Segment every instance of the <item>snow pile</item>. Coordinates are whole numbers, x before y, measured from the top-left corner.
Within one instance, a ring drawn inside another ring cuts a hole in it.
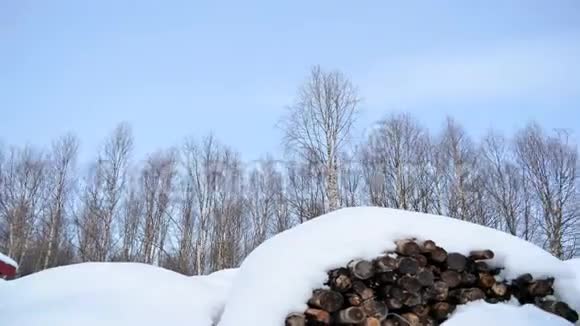
[[[0,252],[0,262],[3,262],[8,265],[12,266],[17,269],[18,268],[18,264],[12,259],[4,254]]]
[[[0,283],[0,313],[3,325],[42,326],[100,326],[104,325],[113,326],[130,325],[149,326],[168,325],[211,326],[221,313],[231,280],[235,273],[234,269],[223,271],[206,276],[190,277],[148,265],[131,263],[86,263],[51,269],[12,281]]]
[[[547,313],[532,305],[526,305],[522,306],[506,304],[489,304],[482,301],[473,302],[463,306],[459,306],[452,318],[442,325],[449,326],[482,325],[499,325],[522,326],[569,326],[572,324],[561,317]]]
[[[497,254],[489,265],[506,267],[502,276],[510,280],[524,273],[531,273],[535,278],[556,277],[555,289],[562,299],[576,309],[580,308],[580,292],[566,285],[576,281],[574,272],[564,263],[535,245],[499,231],[446,217],[382,208],[363,207],[342,209],[310,221],[271,238],[251,253],[240,267],[219,326],[283,325],[288,313],[304,311],[312,290],[322,287],[327,275],[325,271],[344,265],[353,258],[371,259],[380,255],[384,250],[395,250],[394,240],[413,237],[419,240],[431,239],[450,252],[460,252],[466,254],[471,250],[490,249]],[[500,305],[493,307],[483,304],[462,308],[446,325],[466,325],[466,319],[472,325],[489,325],[490,318],[505,318],[506,314],[518,319],[520,325],[531,325],[528,318],[516,317],[526,315],[548,315],[532,307],[507,307]],[[531,318],[543,321],[542,325],[561,325],[568,322],[554,316],[546,316],[541,318]],[[491,312],[493,316],[481,316]],[[500,324],[507,324],[502,320]]]

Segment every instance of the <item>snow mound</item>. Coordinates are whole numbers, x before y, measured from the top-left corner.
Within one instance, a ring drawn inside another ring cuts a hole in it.
[[[580,294],[577,290],[565,285],[575,282],[575,274],[569,266],[535,245],[505,233],[478,225],[445,217],[384,208],[368,207],[342,209],[322,216],[275,236],[261,245],[248,256],[241,266],[221,319],[220,326],[269,325],[283,325],[288,313],[304,311],[312,289],[322,287],[327,277],[326,271],[344,265],[353,258],[371,259],[378,256],[385,250],[395,250],[394,240],[413,237],[419,240],[433,240],[450,252],[460,252],[466,254],[475,249],[493,249],[497,255],[490,264],[507,268],[501,275],[510,280],[524,273],[530,273],[535,277],[556,277],[555,288],[562,299],[576,309],[580,308]],[[534,310],[530,308],[500,307],[491,308],[484,305],[474,310],[468,309],[463,312],[468,316],[481,315],[477,312],[492,310],[501,314],[520,315]],[[543,325],[561,325],[556,323]],[[537,311],[533,314],[542,314]]]
[[[5,263],[6,264],[15,267],[13,268],[18,268],[18,264],[12,259],[4,254],[0,252],[0,261]]]
[[[100,326],[104,325],[113,326],[130,325],[149,326],[168,325],[211,326],[221,313],[231,280],[236,270],[226,270],[206,276],[189,277],[167,270],[149,265],[132,263],[85,263],[51,269],[12,281],[0,283],[0,313],[3,325],[42,326]]]
[[[479,301],[458,307],[452,318],[443,324],[445,326],[463,326],[467,325],[474,326],[504,325],[517,326],[570,326],[571,324],[563,318],[547,313],[532,305],[527,305],[521,306],[506,304],[488,304],[482,301]]]

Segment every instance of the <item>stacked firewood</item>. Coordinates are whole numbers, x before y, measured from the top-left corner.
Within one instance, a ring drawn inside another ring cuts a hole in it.
[[[314,290],[306,311],[289,315],[286,319],[286,326],[323,325],[407,326],[439,325],[448,319],[458,305],[482,299],[491,304],[507,301],[514,297],[522,304],[533,304],[546,311],[560,316],[574,323],[578,320],[578,314],[565,303],[554,299],[553,278],[535,279],[529,274],[523,275],[512,281],[503,280],[498,276],[502,268],[493,268],[486,262],[494,257],[494,252],[490,250],[473,251],[466,255],[454,252],[449,253],[431,240],[420,243],[413,240],[397,241],[395,252],[388,252],[372,261],[362,260],[353,260],[343,267],[328,272],[327,288]]]

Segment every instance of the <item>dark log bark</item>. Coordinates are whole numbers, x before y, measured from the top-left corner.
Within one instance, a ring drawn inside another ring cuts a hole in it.
[[[527,290],[530,295],[534,297],[543,297],[554,294],[553,286],[554,280],[555,279],[547,279],[543,280],[537,280],[533,282],[527,286]]]
[[[439,302],[437,303],[436,303],[431,307],[430,312],[431,316],[437,321],[443,321],[447,319],[451,313],[455,310],[455,306],[450,304],[446,302]]]
[[[469,255],[469,258],[473,260],[489,260],[494,258],[494,252],[490,250],[478,250],[476,251],[471,251]]]
[[[377,273],[391,272],[396,270],[398,266],[398,262],[397,258],[392,257],[388,255],[375,259],[374,263],[375,267]]]
[[[393,272],[384,272],[386,273],[382,273],[375,275],[375,280],[381,284],[394,284],[397,280],[398,278],[397,273]]]
[[[366,280],[370,278],[374,275],[375,272],[373,264],[371,262],[364,260],[354,260],[354,261],[349,262],[348,267],[354,277],[361,280]]]
[[[483,261],[478,261],[476,262],[475,263],[475,271],[480,272],[490,272],[491,270],[491,269],[487,263]]]
[[[375,318],[379,320],[383,320],[386,319],[388,312],[389,311],[387,306],[384,302],[376,300],[368,300],[363,303],[361,307],[367,317],[371,317]]]
[[[419,266],[420,267],[422,268],[427,266],[428,264],[428,258],[421,254],[417,254],[412,256],[417,262]]]
[[[434,241],[430,240],[425,240],[427,241],[424,241],[421,247],[421,252],[424,253],[430,253],[434,251],[437,247],[436,243]]]
[[[467,272],[463,272],[461,275],[461,285],[465,287],[471,287],[476,285],[478,281],[478,276],[475,275]]]
[[[388,309],[391,310],[398,310],[402,308],[403,306],[403,304],[401,300],[397,298],[391,297],[392,298],[387,298],[385,301],[386,304]]]
[[[333,290],[340,292],[345,292],[349,290],[352,286],[352,282],[349,271],[345,268],[341,268],[331,271],[329,274],[329,280],[328,284],[331,288]]]
[[[448,269],[460,272],[464,271],[467,264],[467,258],[463,255],[459,253],[449,253],[447,257],[446,264]]]
[[[402,255],[409,256],[415,255],[421,253],[421,249],[420,247],[415,241],[411,240],[399,240],[401,241],[396,241],[396,251],[397,253]]]
[[[456,302],[460,304],[465,304],[469,302],[480,300],[485,298],[485,293],[481,289],[477,288],[470,288],[466,289],[457,289],[449,292],[449,297],[453,299]]]
[[[522,275],[521,275],[513,282],[522,285],[528,284],[529,283],[533,281],[533,278],[531,274],[527,273]]]
[[[446,250],[442,248],[438,247],[436,247],[435,250],[431,251],[428,258],[432,261],[436,263],[443,263],[446,261],[448,254]]]
[[[335,291],[319,289],[314,291],[312,296],[308,303],[311,307],[321,309],[331,313],[339,310],[342,306],[344,302],[343,296],[339,293]]]
[[[489,289],[491,288],[496,284],[495,277],[487,273],[479,273],[479,278],[478,285],[483,289]]]
[[[330,314],[326,311],[320,309],[308,308],[305,313],[306,319],[308,321],[314,321],[320,324],[330,324]]]
[[[350,307],[345,309],[338,312],[335,319],[337,323],[342,324],[357,324],[363,322],[365,318],[365,315],[362,309],[358,307]]]
[[[412,312],[418,316],[419,318],[423,320],[429,315],[430,311],[430,307],[426,305],[417,305],[411,308],[411,312]]]
[[[433,285],[435,277],[432,271],[428,269],[423,269],[417,274],[417,278],[420,284],[424,287],[429,287]]]
[[[458,287],[461,283],[462,279],[461,274],[455,271],[451,270],[447,270],[441,274],[441,280],[446,283],[449,288],[453,288]]]
[[[363,301],[365,301],[375,297],[375,294],[373,290],[365,285],[363,282],[359,281],[354,281],[356,282],[353,282],[352,290],[361,297]]]
[[[406,275],[402,277],[397,282],[398,286],[407,291],[413,293],[418,293],[422,287],[422,286],[418,279],[417,278],[413,276]]]
[[[416,259],[409,257],[401,257],[399,261],[398,268],[398,272],[402,274],[408,274],[413,275],[417,273],[419,269],[419,265]]]
[[[563,302],[551,301],[544,301],[536,304],[539,308],[550,313],[557,315],[569,321],[574,324],[578,321],[579,317],[578,313],[568,306],[570,305]]]
[[[303,314],[299,314],[293,313],[288,316],[285,321],[285,326],[305,326],[306,324],[306,319],[304,315]]]
[[[412,307],[423,304],[423,298],[421,294],[419,293],[405,293],[404,298],[402,302],[404,306],[408,307]]]

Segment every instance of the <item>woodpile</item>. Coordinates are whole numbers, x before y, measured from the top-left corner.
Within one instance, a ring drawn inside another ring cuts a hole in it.
[[[473,251],[466,255],[460,253],[448,252],[430,240],[420,243],[413,240],[401,240],[396,243],[396,250],[370,261],[364,260],[353,260],[344,267],[329,271],[325,289],[315,289],[308,303],[308,308],[305,312],[291,314],[286,319],[286,326],[323,325],[404,326],[426,326],[439,325],[448,319],[458,305],[480,300],[493,304],[507,301],[514,297],[522,304],[533,304],[548,312],[562,317],[574,323],[578,320],[578,314],[565,303],[554,299],[553,279],[535,279],[529,274],[524,274],[514,280],[503,280],[498,277],[502,269],[492,267],[486,262],[494,257],[494,252],[490,250]]]

